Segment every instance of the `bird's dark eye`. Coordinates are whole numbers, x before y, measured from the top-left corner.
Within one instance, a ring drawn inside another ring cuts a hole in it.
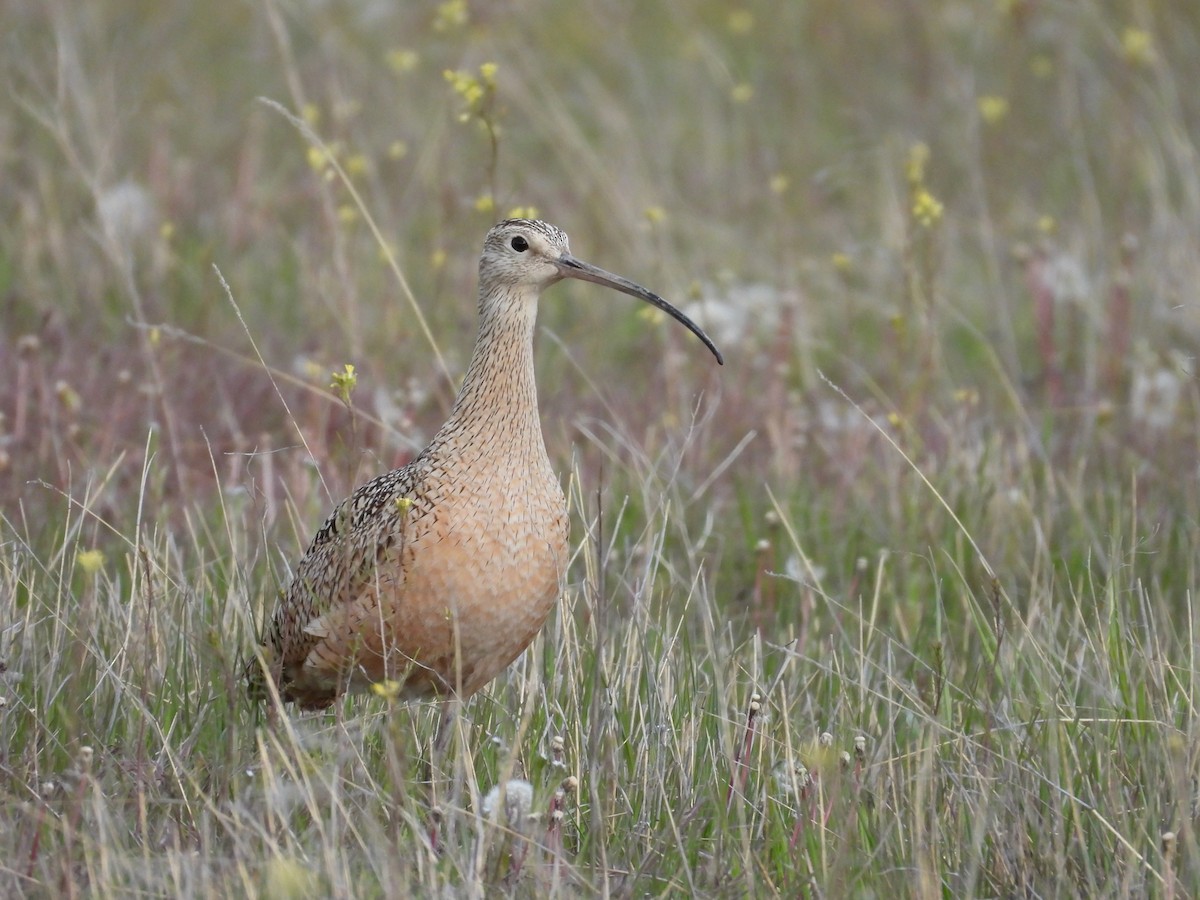
[[[513,250],[520,252],[524,252],[529,249],[529,244],[525,237],[519,235],[512,238],[510,244]]]

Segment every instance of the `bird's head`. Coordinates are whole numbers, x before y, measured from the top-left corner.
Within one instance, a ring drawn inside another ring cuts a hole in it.
[[[560,260],[571,257],[567,235],[560,229],[542,221],[526,219],[508,219],[497,224],[487,233],[479,266],[481,287],[493,290],[498,289],[527,287],[539,292],[565,277],[560,267]]]
[[[487,233],[479,268],[481,310],[488,316],[490,303],[520,301],[535,302],[543,290],[566,278],[593,282],[640,299],[667,313],[694,333],[723,365],[722,356],[710,339],[692,320],[664,299],[631,281],[579,260],[571,254],[566,233],[550,223],[527,219],[508,219],[497,224]]]

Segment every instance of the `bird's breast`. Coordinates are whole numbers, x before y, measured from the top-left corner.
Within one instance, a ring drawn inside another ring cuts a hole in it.
[[[403,590],[393,611],[396,637],[416,659],[443,671],[440,676],[468,696],[499,673],[533,640],[561,595],[569,552],[569,529],[566,502],[561,486],[547,464],[500,467],[482,478],[462,469],[438,479],[424,498],[432,515],[423,516],[428,525],[415,534]],[[457,647],[455,654],[439,653],[435,661],[426,650]]]

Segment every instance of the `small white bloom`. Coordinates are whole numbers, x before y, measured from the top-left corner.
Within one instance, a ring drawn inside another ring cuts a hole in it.
[[[126,252],[130,251],[135,243],[147,237],[153,229],[157,216],[153,199],[147,190],[135,182],[126,180],[100,193],[97,199],[97,214],[106,236],[115,246]]]
[[[804,790],[809,785],[810,776],[807,767],[799,761],[787,760],[782,760],[773,767],[771,774],[775,784],[776,792],[780,797],[793,797],[796,792]]]
[[[783,309],[796,303],[795,295],[765,283],[720,285],[706,284],[702,286],[700,299],[685,308],[685,312],[712,336],[718,345],[735,344],[755,334],[766,333],[776,330],[781,324]]]
[[[1057,303],[1083,303],[1090,295],[1090,283],[1082,263],[1078,257],[1064,252],[1052,256],[1046,261],[1043,273],[1043,278]]]
[[[807,564],[798,555],[790,555],[785,562],[783,574],[792,581],[803,584],[819,585],[825,578],[827,573],[825,567]]]
[[[482,815],[490,817],[497,808],[503,791],[504,819],[509,826],[520,828],[529,820],[534,798],[534,788],[529,782],[522,779],[512,779],[503,785],[496,785],[484,796],[481,806]]]
[[[1182,390],[1182,381],[1177,374],[1163,367],[1152,371],[1139,371],[1134,374],[1131,387],[1130,407],[1133,420],[1151,431],[1162,431],[1174,424]]]

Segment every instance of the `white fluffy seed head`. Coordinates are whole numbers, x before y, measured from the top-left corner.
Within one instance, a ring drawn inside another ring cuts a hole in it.
[[[481,811],[484,816],[492,816],[499,808],[499,804],[503,802],[504,821],[510,826],[519,828],[529,819],[533,804],[534,792],[532,784],[522,779],[511,779],[503,785],[496,785],[484,796],[481,806]]]

